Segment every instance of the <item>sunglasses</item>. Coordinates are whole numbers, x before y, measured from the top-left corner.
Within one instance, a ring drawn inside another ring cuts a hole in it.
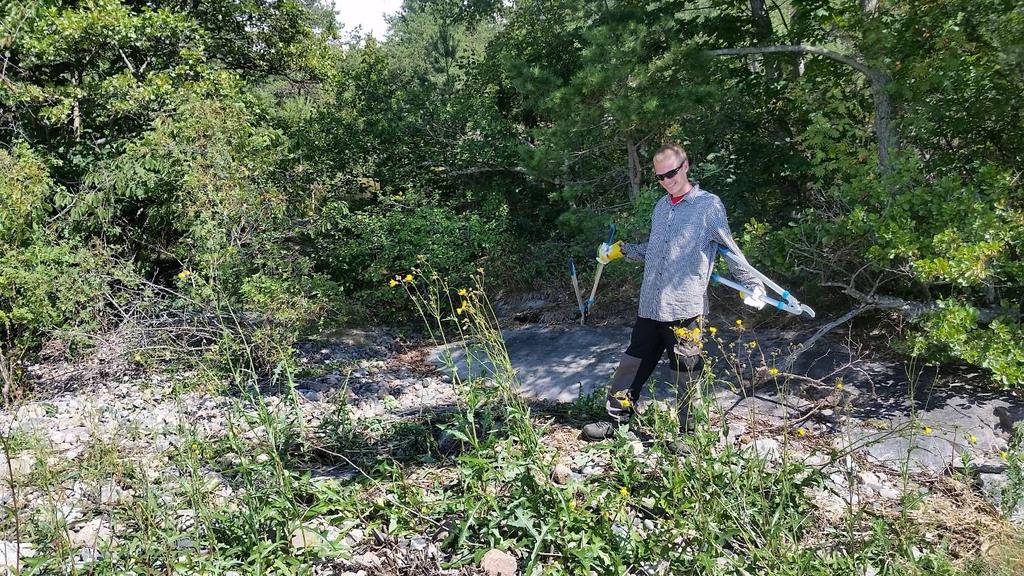
[[[685,160],[678,167],[672,170],[666,172],[662,174],[655,174],[658,181],[662,181],[666,179],[670,179],[675,177],[682,168],[686,165],[687,161]]]

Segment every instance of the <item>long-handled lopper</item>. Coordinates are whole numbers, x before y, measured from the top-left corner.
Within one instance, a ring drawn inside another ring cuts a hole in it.
[[[586,318],[595,300],[597,290],[602,272],[605,265],[598,260],[598,265],[595,274],[594,283],[589,298],[584,301],[580,292],[575,263],[570,256],[569,261],[570,275],[580,313],[580,321],[581,325],[585,324]],[[613,224],[609,226],[609,232],[607,243],[610,246],[614,241],[616,233],[616,226]]]
[[[580,324],[585,325],[586,311],[580,290],[574,261],[570,255],[568,262],[570,271],[571,280],[580,313]]]
[[[815,312],[811,307],[801,303],[787,290],[783,288],[756,269],[745,260],[723,247],[719,247],[720,253],[731,262],[748,270],[768,287],[779,295],[778,300],[764,295],[759,297],[770,305],[795,315],[807,314],[810,318],[815,318]],[[753,292],[742,285],[734,281],[713,273],[711,277],[712,282],[720,283],[735,289],[744,295],[754,297]]]

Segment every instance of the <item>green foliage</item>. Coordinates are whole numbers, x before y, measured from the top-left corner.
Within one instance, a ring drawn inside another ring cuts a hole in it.
[[[51,196],[52,183],[46,168],[25,143],[18,143],[10,152],[0,149],[0,172],[6,176],[0,184],[0,247],[6,248],[19,246],[41,231],[49,208],[47,204]]]
[[[911,339],[909,343],[913,353],[926,355],[938,359],[959,359],[991,370],[994,377],[1003,387],[1014,388],[1024,380],[1024,347],[1021,343],[1024,338],[1024,331],[1015,319],[1004,317],[997,318],[983,325],[979,325],[979,314],[977,309],[961,302],[953,301],[939,301],[938,309],[926,315],[921,322],[922,332]]]
[[[131,274],[102,247],[83,247],[63,242],[55,242],[43,240],[20,249],[8,249],[0,253],[0,325],[3,329],[4,344],[20,348],[35,346],[47,334],[53,331],[77,332],[80,336],[69,338],[73,342],[83,343],[82,336],[102,329],[108,316],[108,306],[112,304],[111,283],[131,281]]]
[[[508,214],[499,212],[488,218],[475,214],[463,216],[448,208],[425,206],[411,211],[398,207],[382,212],[377,209],[351,213],[343,203],[327,206],[321,231],[314,236],[314,243],[325,247],[318,258],[319,267],[335,279],[362,313],[387,315],[408,310],[403,298],[388,287],[389,280],[395,276],[403,277],[412,270],[424,267],[453,278],[468,279],[478,267],[490,268],[492,263],[500,263],[507,242]]]

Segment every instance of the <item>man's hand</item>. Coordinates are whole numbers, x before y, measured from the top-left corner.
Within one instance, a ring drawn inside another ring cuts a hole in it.
[[[621,240],[612,244],[603,243],[598,247],[597,261],[602,264],[606,264],[611,261],[624,257],[621,248]]]
[[[762,286],[757,286],[752,290],[753,294],[744,298],[744,304],[755,308],[759,310],[763,309],[766,303],[763,299],[765,292]]]

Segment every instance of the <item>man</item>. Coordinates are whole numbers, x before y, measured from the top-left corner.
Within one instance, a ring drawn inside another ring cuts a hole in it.
[[[629,344],[614,374],[607,396],[606,410],[610,419],[584,426],[582,435],[589,440],[600,440],[613,435],[617,427],[628,423],[643,386],[667,350],[677,394],[677,410],[682,431],[693,430],[689,416],[691,395],[688,385],[692,375],[700,371],[702,317],[708,312],[707,288],[720,244],[743,258],[730,232],[723,204],[718,197],[688,180],[688,158],[683,148],[675,144],[666,144],[659,149],[653,159],[655,175],[667,193],[654,207],[648,241],[640,244],[617,243],[600,245],[597,259],[604,263],[623,257],[633,261],[644,261],[644,273],[639,300],[638,316],[633,328]],[[764,285],[747,270],[728,263],[737,280],[755,293],[744,302],[757,308],[763,307]]]

